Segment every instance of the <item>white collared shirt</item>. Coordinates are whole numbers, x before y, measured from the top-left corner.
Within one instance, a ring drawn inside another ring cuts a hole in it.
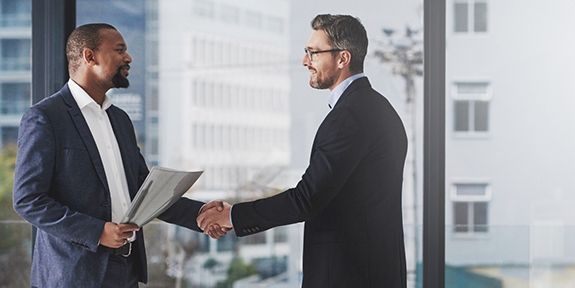
[[[126,212],[131,202],[124,168],[117,140],[115,136],[109,119],[106,111],[112,104],[111,100],[107,95],[101,107],[76,83],[71,78],[68,83],[71,93],[78,105],[86,121],[97,146],[104,168],[106,177],[110,191],[112,212],[112,222],[119,223]]]
[[[339,99],[350,84],[357,79],[362,77],[366,77],[364,73],[358,73],[347,78],[335,87],[330,93],[327,98],[328,106],[329,106],[331,110],[336,104]]]

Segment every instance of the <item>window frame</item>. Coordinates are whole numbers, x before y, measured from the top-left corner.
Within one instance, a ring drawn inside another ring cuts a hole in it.
[[[489,233],[489,204],[492,199],[492,187],[489,180],[481,179],[477,179],[475,180],[465,180],[453,181],[450,186],[450,199],[452,206],[452,214],[453,226],[451,233],[457,237],[483,237]],[[475,206],[469,210],[469,206],[476,203],[486,203],[487,207],[486,216],[486,231],[475,231],[475,227],[480,224],[475,224]],[[467,203],[468,207],[467,214],[468,214],[467,223],[468,231],[456,231],[457,228],[455,207],[456,203]],[[458,194],[458,186],[462,185],[479,185],[484,186],[485,193],[482,195],[462,195]]]
[[[485,138],[489,136],[491,132],[492,124],[490,114],[491,114],[493,93],[491,81],[485,80],[454,80],[451,85],[451,106],[453,118],[451,120],[451,131],[457,138]],[[475,102],[487,102],[488,105],[486,115],[487,127],[486,131],[479,131],[475,130],[476,123],[475,110]],[[456,130],[457,124],[457,119],[456,102],[460,101],[468,101],[471,105],[468,106],[467,122],[468,130]],[[486,84],[486,89],[485,93],[466,93],[464,94],[458,93],[458,84]]]

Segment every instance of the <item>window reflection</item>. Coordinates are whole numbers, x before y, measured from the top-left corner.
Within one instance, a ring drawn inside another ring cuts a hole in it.
[[[31,0],[2,0],[0,3],[0,27],[22,27],[26,28],[30,27],[31,23]]]

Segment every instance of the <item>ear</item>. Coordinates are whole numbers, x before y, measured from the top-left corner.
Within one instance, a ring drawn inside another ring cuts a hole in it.
[[[95,65],[97,64],[94,51],[88,48],[85,48],[83,51],[83,58],[84,62],[88,65]]]
[[[348,50],[344,50],[340,52],[340,56],[338,62],[338,68],[343,68],[347,66],[349,66],[351,59],[351,54]]]

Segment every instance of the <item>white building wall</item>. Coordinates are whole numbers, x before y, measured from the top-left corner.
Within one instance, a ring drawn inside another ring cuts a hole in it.
[[[274,192],[267,189],[271,181],[282,182],[277,176],[290,165],[289,131],[290,127],[289,103],[290,83],[288,66],[289,50],[289,1],[218,1],[158,0],[159,82],[159,165],[186,170],[204,170],[205,172],[189,194],[192,198],[206,201],[216,199],[226,200],[231,202],[261,197]],[[227,265],[234,255],[234,251],[217,251],[217,240],[210,240],[209,252],[196,254],[187,265],[191,265],[186,277],[197,284],[214,285],[216,281],[224,279]],[[274,229],[264,232],[267,241],[262,244],[241,244],[237,252],[247,264],[256,258],[295,256],[290,263],[300,259],[301,235],[298,230],[289,233],[287,242],[275,243],[273,239]],[[212,271],[201,268],[211,257],[224,265]],[[296,275],[298,266],[289,270]]]
[[[447,2],[446,181],[446,231],[446,260],[453,265],[484,265],[529,264],[538,253],[533,245],[541,245],[540,236],[546,229],[534,229],[540,223],[561,223],[567,228],[574,225],[572,212],[566,214],[563,203],[574,201],[575,179],[570,175],[575,169],[575,135],[570,127],[575,123],[575,101],[569,79],[575,79],[573,50],[575,41],[563,34],[575,25],[572,14],[575,9],[575,1],[552,1],[488,1],[488,31],[484,33],[453,33],[453,1]],[[453,132],[454,111],[453,100],[450,91],[458,81],[471,82],[488,82],[492,93],[489,109],[489,131],[483,135],[464,136]],[[463,235],[453,232],[453,204],[449,189],[452,184],[463,181],[489,183],[492,192],[488,205],[488,232]],[[548,244],[565,242],[561,239],[553,238]],[[548,213],[536,213],[543,205]]]

